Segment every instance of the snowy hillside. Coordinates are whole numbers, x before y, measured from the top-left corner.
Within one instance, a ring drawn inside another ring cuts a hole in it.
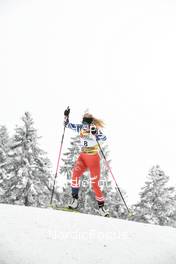
[[[27,207],[0,204],[0,264],[62,264],[73,263],[108,264],[112,263],[125,264],[176,264],[176,252],[175,248],[176,242],[176,229],[167,227],[163,227],[120,220],[76,213],[57,211],[50,209],[42,209]]]

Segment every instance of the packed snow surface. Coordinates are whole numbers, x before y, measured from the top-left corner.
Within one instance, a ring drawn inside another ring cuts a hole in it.
[[[72,263],[89,264],[109,264],[113,263],[120,264],[176,264],[176,229],[169,227],[164,227],[145,224],[110,218],[106,218],[78,213],[58,211],[51,209],[41,209],[28,207],[0,204],[0,264],[67,264]]]

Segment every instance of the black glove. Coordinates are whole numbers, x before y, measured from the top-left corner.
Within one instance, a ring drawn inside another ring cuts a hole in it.
[[[90,129],[90,131],[92,135],[96,135],[98,132],[97,128],[95,126],[91,126]]]
[[[67,108],[64,112],[64,116],[69,117],[70,112],[70,108],[68,106]]]
[[[68,106],[67,108],[64,112],[64,126],[67,126],[68,122],[69,124],[69,119],[70,109]]]

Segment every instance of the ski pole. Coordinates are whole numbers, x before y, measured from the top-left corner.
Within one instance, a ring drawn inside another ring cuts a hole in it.
[[[52,204],[53,198],[55,187],[56,180],[59,166],[61,154],[63,145],[64,138],[66,125],[66,121],[68,121],[68,116],[65,116],[65,120],[63,133],[62,136],[60,145],[58,158],[57,163],[55,175],[54,180],[52,191],[50,203],[51,206]],[[69,105],[67,108],[68,111],[70,111]]]
[[[98,141],[96,137],[96,139],[97,143],[101,153],[105,161],[106,165],[109,170],[114,181],[117,189],[124,204],[129,214],[130,212],[130,211],[127,205],[121,192],[119,187],[118,186],[115,178],[113,174],[110,166],[101,147],[99,142]]]

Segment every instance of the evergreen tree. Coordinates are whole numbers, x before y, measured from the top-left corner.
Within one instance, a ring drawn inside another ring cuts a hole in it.
[[[111,189],[107,191],[106,204],[107,202],[110,213],[111,217],[119,218],[124,219],[128,219],[128,212],[121,197],[117,188],[115,187],[111,188]],[[125,200],[127,199],[127,196],[125,191],[121,189],[120,190]]]
[[[154,224],[163,225],[173,225],[175,208],[175,188],[167,186],[169,179],[169,177],[162,171],[158,165],[157,166],[153,166],[151,170],[149,171],[148,178],[140,194],[140,202],[133,206],[134,215],[132,220]]]
[[[176,192],[175,194],[174,200],[175,202],[175,208],[174,213],[172,226],[176,228]]]
[[[62,160],[64,164],[60,169],[60,174],[64,176],[63,177],[67,179],[67,180],[71,180],[71,172],[77,157],[79,155],[80,149],[79,145],[80,141],[78,134],[77,136],[73,137],[71,137],[70,147],[68,147],[68,151],[63,154],[64,158],[63,156]]]
[[[9,150],[9,137],[8,132],[5,126],[0,126],[0,202],[3,202],[3,195],[5,191],[5,181],[7,177],[7,173],[9,160],[8,154]]]
[[[37,136],[37,132],[33,125],[34,123],[30,113],[26,112],[22,118],[23,124],[22,126],[17,126],[15,130],[15,134],[12,139],[11,146],[11,150],[9,153],[11,160],[8,173],[8,177],[6,180],[6,191],[4,195],[4,200],[8,203],[12,203],[23,204],[27,206],[33,205],[36,206],[45,206],[49,203],[50,192],[49,183],[51,179],[50,167],[50,163],[47,157],[45,152],[39,147],[38,142],[39,137]]]

